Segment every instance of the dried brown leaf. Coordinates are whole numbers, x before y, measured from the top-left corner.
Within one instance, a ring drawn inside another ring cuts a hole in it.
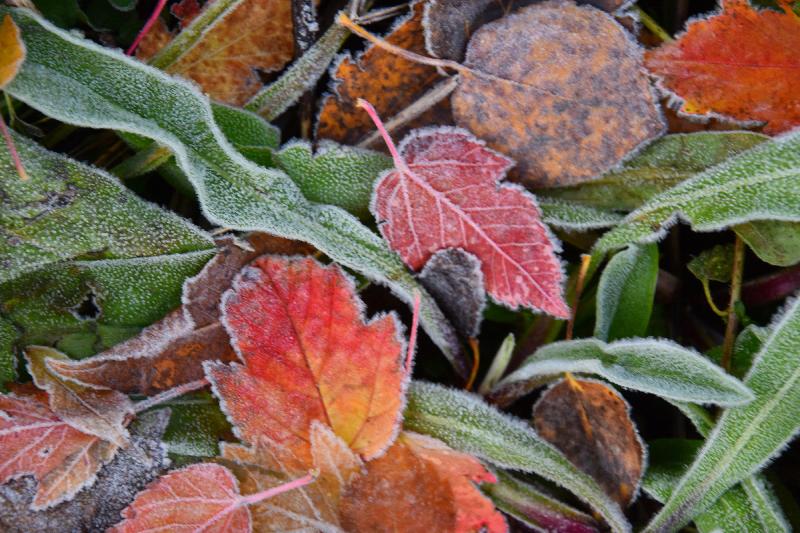
[[[558,383],[543,394],[534,407],[533,413],[534,425],[539,435],[563,452],[572,463],[595,479],[608,494],[623,506],[629,504],[636,495],[643,470],[644,455],[643,446],[630,417],[627,403],[615,390],[599,382],[578,380],[569,377]]]
[[[547,2],[526,7],[511,15],[485,25],[470,39],[465,64],[482,74],[466,74],[452,98],[455,121],[486,141],[492,147],[516,159],[520,179],[529,186],[540,187],[572,184],[590,180],[613,167],[644,143],[662,134],[664,126],[654,95],[642,66],[642,53],[639,47],[609,15],[595,8],[563,2]]]

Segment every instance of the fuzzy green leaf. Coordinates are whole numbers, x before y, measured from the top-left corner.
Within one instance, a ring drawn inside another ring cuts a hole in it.
[[[545,223],[556,228],[571,231],[583,231],[611,227],[622,221],[623,215],[612,211],[567,201],[545,198],[536,199],[542,212],[542,217]]]
[[[740,405],[752,400],[753,395],[740,381],[728,375],[720,368],[698,353],[667,340],[649,339],[634,339],[605,343],[596,339],[581,339],[551,343],[541,348],[523,362],[520,368],[501,381],[492,394],[493,399],[501,404],[520,397],[549,379],[565,372],[594,374],[622,387],[654,394],[662,397],[676,400],[725,405]]]
[[[443,441],[455,449],[474,455],[502,468],[533,473],[550,480],[566,488],[585,501],[601,514],[615,532],[630,531],[630,527],[617,504],[607,496],[592,478],[580,471],[557,450],[541,438],[527,425],[502,413],[485,403],[478,397],[464,392],[425,382],[413,382],[410,387],[404,421],[404,428],[432,436]]]
[[[604,252],[636,242],[651,242],[661,237],[669,225],[678,219],[687,221],[695,231],[704,232],[713,231],[756,220],[800,221],[800,132],[793,132],[763,143],[703,172],[652,198],[642,206],[628,215],[621,224],[602,237],[594,247],[599,252]]]
[[[284,172],[257,166],[238,153],[225,138],[214,120],[209,102],[194,86],[127,57],[57,28],[28,11],[0,8],[0,14],[10,12],[21,29],[28,55],[18,75],[6,89],[11,95],[44,113],[64,122],[86,127],[114,129],[148,137],[172,150],[179,165],[194,186],[206,217],[215,224],[239,230],[258,230],[311,243],[332,259],[387,285],[406,302],[412,302],[412,292],[417,291],[422,295],[421,323],[431,338],[443,351],[460,374],[467,375],[467,366],[454,332],[431,297],[414,279],[382,239],[340,208],[310,203]]]
[[[733,245],[727,244],[725,245],[718,245],[702,252],[691,260],[687,265],[688,270],[701,282],[707,282],[710,280],[721,282],[727,282],[731,279],[734,254]]]
[[[745,384],[755,393],[756,399],[744,407],[725,410],[696,459],[661,510],[647,527],[646,532],[677,530],[705,510],[730,487],[759,471],[782,450],[800,428],[800,358],[796,357],[800,349],[800,300],[794,300],[779,318],[757,356],[752,368],[745,379]]]
[[[658,270],[659,257],[657,245],[652,244],[641,246],[632,246],[618,253],[609,261],[600,278],[597,295],[597,306],[594,336],[605,341],[644,336],[650,319],[655,293]]]
[[[733,229],[748,245],[759,258],[767,263],[778,266],[790,266],[800,262],[800,223],[775,221],[755,221],[733,227]]]

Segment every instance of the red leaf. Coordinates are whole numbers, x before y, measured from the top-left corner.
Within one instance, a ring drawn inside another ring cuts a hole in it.
[[[681,111],[690,115],[702,115],[721,114],[739,120],[765,122],[764,132],[770,134],[782,133],[800,125],[800,105],[797,94],[800,83],[800,18],[792,12],[788,2],[784,2],[785,14],[769,9],[754,9],[747,0],[724,0],[720,12],[706,19],[697,19],[687,25],[686,32],[677,39],[645,54],[646,66],[661,78],[664,87],[673,92],[682,100]]]
[[[520,306],[536,308],[559,317],[568,317],[569,310],[562,296],[563,272],[554,251],[555,246],[541,219],[534,197],[518,187],[498,184],[512,164],[510,159],[485,147],[482,142],[466,131],[449,128],[417,130],[405,138],[398,153],[371,105],[362,100],[361,104],[375,121],[393,155],[395,169],[382,177],[376,185],[372,208],[384,237],[410,267],[418,271],[437,250],[458,247],[472,253],[480,259],[488,293],[497,300],[513,308]]]
[[[39,483],[37,493],[32,506],[34,510],[44,509],[70,499],[84,487],[92,484],[101,467],[112,459],[119,447],[111,443],[81,432],[69,425],[50,410],[46,393],[40,392],[34,396],[20,397],[0,394],[0,484],[23,475],[33,475]]]
[[[384,315],[365,324],[360,301],[356,297],[353,283],[336,266],[324,267],[310,259],[292,259],[265,256],[257,260],[239,274],[232,289],[223,299],[223,320],[244,366],[236,364],[206,363],[206,373],[241,439],[253,445],[263,436],[287,447],[310,465],[309,432],[313,420],[317,420],[328,426],[358,454],[367,458],[377,455],[391,443],[399,425],[407,376],[402,342],[398,336],[398,325],[393,315]]]
[[[125,520],[109,531],[115,533],[140,533],[144,531],[186,531],[196,533],[234,533],[251,531],[251,516],[247,506],[309,483],[313,478],[307,476],[260,493],[240,497],[237,480],[228,469],[218,464],[203,463],[193,465],[164,475],[138,494],[134,502],[123,511],[122,515]]]

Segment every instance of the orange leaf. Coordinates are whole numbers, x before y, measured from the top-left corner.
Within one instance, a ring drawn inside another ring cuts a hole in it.
[[[383,315],[365,324],[362,305],[357,299],[352,281],[335,266],[323,267],[314,260],[265,256],[245,268],[234,282],[234,289],[223,298],[223,320],[244,366],[237,364],[205,363],[206,373],[241,439],[252,445],[265,437],[291,449],[301,458],[309,458],[309,432],[312,421],[317,420],[328,426],[358,454],[366,458],[377,456],[391,443],[399,425],[407,376],[404,364],[403,343],[398,335],[399,326],[394,315]]]
[[[11,17],[7,13],[0,24],[0,89],[12,81],[16,75],[26,55],[24,44],[20,36],[19,29]]]
[[[643,471],[644,456],[643,447],[629,414],[629,407],[623,398],[610,387],[598,382],[578,380],[569,377],[544,393],[534,408],[534,422],[536,430],[541,436],[563,452],[573,464],[594,478],[603,489],[622,506],[629,504],[636,494]]]
[[[286,0],[245,0],[222,20],[205,32],[201,40],[166,69],[169,73],[177,74],[195,81],[214,99],[234,105],[242,105],[260,89],[262,84],[256,70],[271,72],[282,69],[292,58],[294,46],[292,27],[291,1]],[[159,49],[165,34],[165,26],[155,25],[149,35],[154,35],[143,42],[144,50],[136,57],[147,58]]]
[[[647,68],[662,78],[664,87],[682,99],[681,112],[694,115],[722,114],[740,120],[766,122],[764,133],[775,134],[786,131],[800,124],[800,100],[797,95],[800,84],[800,18],[790,11],[782,13],[768,9],[756,10],[745,0],[724,0],[721,12],[706,19],[698,19],[688,25],[686,31],[679,39],[648,52],[645,57]]]
[[[317,137],[329,139],[345,144],[356,144],[373,131],[371,122],[357,106],[358,97],[370,100],[381,115],[391,116],[407,107],[443,79],[435,68],[410,61],[373,45],[368,48],[355,60],[346,54],[333,71],[331,93],[322,102],[317,128]],[[426,53],[422,24],[424,1],[413,4],[411,16],[401,20],[384,39],[390,43],[417,53]],[[408,124],[409,128],[435,123],[448,124],[452,122],[448,100],[445,99]]]
[[[287,492],[251,508],[255,531],[272,531],[277,532],[307,530],[334,530],[341,527],[339,516],[339,504],[342,495],[353,476],[362,471],[363,461],[329,428],[317,422],[312,424],[310,434],[311,462],[309,463],[293,454],[290,449],[263,438],[252,448],[224,443],[222,447],[222,462],[232,470],[240,481],[241,489],[244,494],[256,493],[279,485],[287,480],[303,474],[312,466],[318,472],[314,483],[295,491]]]
[[[133,404],[125,394],[112,390],[99,390],[64,379],[50,369],[49,363],[59,361],[70,361],[67,356],[52,348],[41,346],[30,346],[25,349],[28,370],[37,386],[48,393],[49,405],[55,415],[83,433],[95,436],[121,447],[128,446],[129,436],[125,427],[134,413]]]
[[[428,532],[432,531],[469,532],[499,532],[507,530],[505,519],[472,483],[495,482],[495,478],[473,457],[454,451],[439,441],[425,436],[404,432],[386,454],[366,464],[366,473],[356,478],[349,487],[342,501],[340,512],[344,529],[353,532],[391,531]]]
[[[83,488],[93,483],[100,468],[111,460],[119,447],[115,445],[79,431],[53,413],[47,405],[47,394],[39,391],[33,395],[22,397],[0,394],[0,483],[25,475],[33,475],[39,483],[37,493],[32,505],[33,510],[41,510],[70,499]]]

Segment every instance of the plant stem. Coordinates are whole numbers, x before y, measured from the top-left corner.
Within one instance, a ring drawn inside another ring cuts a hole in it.
[[[416,346],[416,341],[418,329],[421,303],[421,295],[415,291],[413,297],[414,297],[412,321],[407,354],[405,365],[406,371],[410,378],[412,367],[413,358]]]
[[[579,270],[572,302],[572,313],[568,322],[564,340],[571,340],[573,336],[575,319],[577,315],[577,311],[587,272],[591,263],[591,255],[587,254],[581,254],[581,264]]]
[[[474,338],[470,338],[468,342],[472,352],[473,356],[473,363],[471,371],[468,379],[464,387],[468,391],[472,389],[476,378],[480,363],[480,351],[478,339]]]
[[[135,412],[138,414],[157,405],[168,401],[188,393],[194,391],[204,388],[209,385],[208,380],[204,378],[196,381],[189,382],[167,390],[156,395],[139,402],[135,404]]]
[[[143,27],[137,35],[133,42],[125,53],[130,56],[133,55],[140,43],[152,27],[156,22],[167,2],[167,0],[159,0],[158,3]]]
[[[25,170],[18,153],[9,129],[8,129],[2,116],[0,116],[0,132],[4,138],[18,174],[21,180],[24,181],[28,180],[29,176]]]
[[[237,506],[248,505],[255,504],[288,491],[302,487],[309,484],[315,480],[317,476],[316,472],[307,474],[307,475],[284,484],[259,492],[245,496],[240,497],[237,502]]]
[[[730,297],[727,313],[727,321],[721,361],[721,365],[726,371],[730,370],[732,354],[738,325],[738,320],[735,307],[740,298],[744,266],[745,250],[744,240],[736,233],[731,284]]]
[[[663,42],[672,42],[674,39],[648,14],[639,7],[637,6],[633,9],[638,15],[643,25],[651,32]]]

